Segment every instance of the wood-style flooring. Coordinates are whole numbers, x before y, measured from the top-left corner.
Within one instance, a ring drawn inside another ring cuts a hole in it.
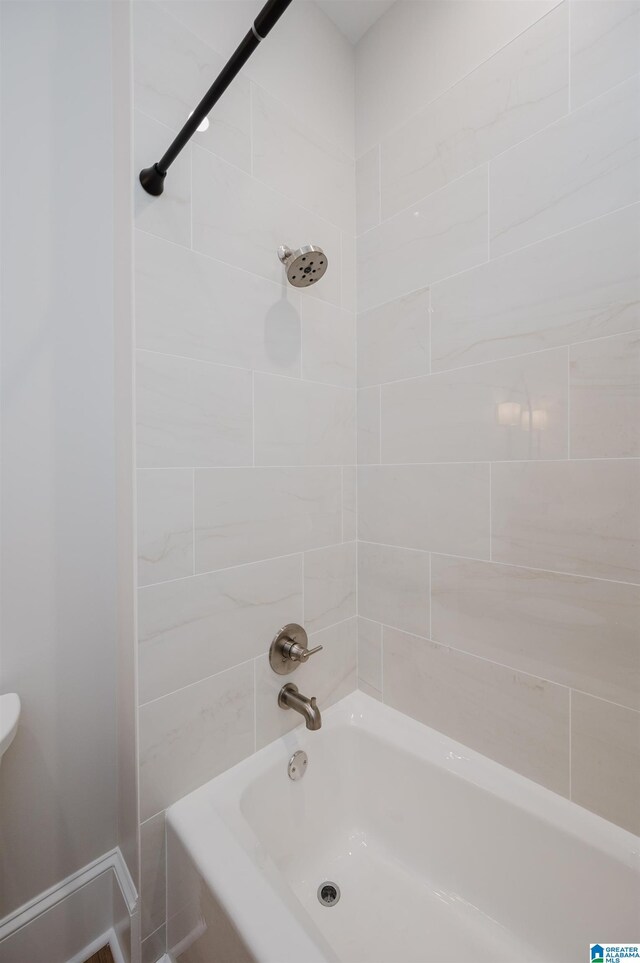
[[[112,954],[109,946],[105,946],[87,960],[86,963],[114,963]]]

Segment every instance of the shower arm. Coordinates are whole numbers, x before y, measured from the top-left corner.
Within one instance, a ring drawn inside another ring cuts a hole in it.
[[[214,82],[197,106],[160,160],[151,167],[142,170],[139,175],[140,183],[147,193],[157,196],[163,193],[165,177],[170,166],[252,54],[282,15],[293,0],[267,0],[250,29]]]

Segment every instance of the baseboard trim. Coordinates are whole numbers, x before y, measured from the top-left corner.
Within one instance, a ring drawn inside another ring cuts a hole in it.
[[[89,883],[105,873],[114,873],[130,915],[133,916],[137,905],[137,892],[127,866],[118,847],[112,850],[48,889],[4,918],[0,923],[0,941],[12,935]]]

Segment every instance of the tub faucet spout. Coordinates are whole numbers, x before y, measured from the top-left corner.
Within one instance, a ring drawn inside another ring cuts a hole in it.
[[[317,705],[317,701],[315,697],[309,698],[299,693],[298,687],[294,684],[291,683],[284,685],[279,694],[278,705],[282,708],[289,709],[293,709],[299,713],[304,717],[306,728],[313,731],[320,729],[322,724],[320,710]]]

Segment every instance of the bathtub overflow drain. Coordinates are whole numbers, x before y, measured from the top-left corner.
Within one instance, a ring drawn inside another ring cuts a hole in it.
[[[340,889],[336,883],[329,881],[324,882],[318,887],[317,894],[319,902],[324,905],[330,907],[335,905],[340,899]]]
[[[290,779],[297,781],[301,779],[305,774],[308,763],[308,758],[306,753],[302,750],[298,750],[290,757],[288,764],[288,774]]]

